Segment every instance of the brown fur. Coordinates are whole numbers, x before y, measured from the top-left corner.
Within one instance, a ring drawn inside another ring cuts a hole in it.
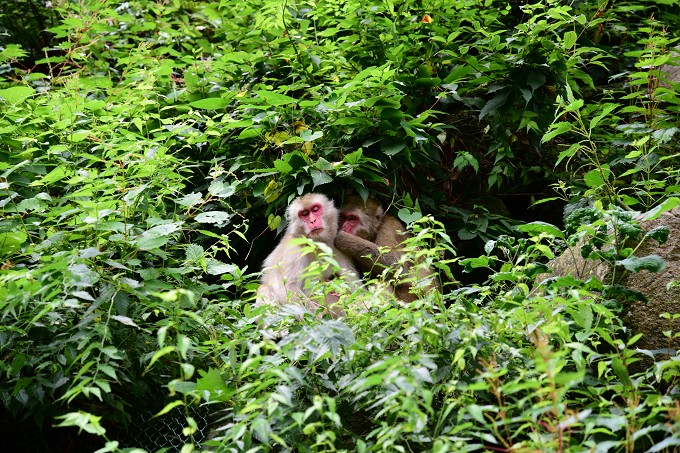
[[[431,269],[419,270],[418,275],[412,275],[410,262],[402,263],[401,270],[399,262],[405,252],[401,247],[403,241],[410,236],[406,231],[403,225],[397,218],[385,213],[383,208],[373,200],[369,199],[364,203],[360,197],[352,196],[346,199],[341,208],[343,220],[352,215],[360,218],[360,223],[351,234],[341,229],[338,233],[334,243],[340,251],[353,258],[358,268],[363,272],[369,272],[372,277],[380,275],[386,268],[391,270],[394,275],[398,270],[402,274],[406,274],[405,280],[414,280],[431,277],[432,273]],[[407,281],[394,287],[395,295],[404,301],[409,302],[416,300],[418,296],[412,292],[412,284]]]

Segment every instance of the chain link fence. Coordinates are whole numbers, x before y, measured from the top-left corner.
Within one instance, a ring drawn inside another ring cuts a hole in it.
[[[199,449],[202,443],[206,440],[209,431],[208,410],[194,407],[189,407],[177,407],[160,417],[153,417],[158,411],[145,411],[133,416],[127,431],[122,439],[118,439],[122,448],[131,447],[141,448],[149,452],[155,452],[161,450],[169,453],[174,452],[179,452],[184,444],[190,442],[190,438],[181,433],[188,424],[186,418],[191,417],[195,420],[198,429],[191,437],[195,446]]]
[[[130,408],[131,421],[125,426],[109,426],[106,433],[108,438],[119,442],[119,448],[140,448],[150,453],[161,452],[173,453],[179,452],[184,444],[193,442],[197,450],[201,450],[201,444],[207,440],[209,429],[209,412],[207,408],[195,407],[177,407],[168,413],[158,417],[153,417],[160,409],[144,408]],[[38,428],[33,420],[16,420],[8,414],[0,414],[0,451],[16,453],[76,453],[94,451],[103,447],[104,438],[72,428],[60,428],[49,424],[43,429]],[[188,426],[187,417],[192,417],[197,425],[197,430],[190,438],[181,432]]]

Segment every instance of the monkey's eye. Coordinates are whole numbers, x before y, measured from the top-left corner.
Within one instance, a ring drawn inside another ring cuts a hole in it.
[[[309,211],[307,210],[301,210],[303,211],[299,211],[298,216],[301,217],[305,217],[309,215]]]
[[[311,208],[312,213],[313,211],[315,214],[318,210],[319,212],[320,206],[316,205]]]
[[[349,215],[344,218],[348,221],[353,222],[358,220],[357,216],[353,215]]]

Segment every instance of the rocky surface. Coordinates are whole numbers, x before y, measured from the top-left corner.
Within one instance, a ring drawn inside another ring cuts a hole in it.
[[[660,317],[663,313],[680,314],[680,270],[680,206],[661,215],[656,219],[641,223],[645,232],[661,226],[667,226],[670,231],[668,240],[661,245],[654,239],[646,239],[635,254],[639,257],[650,255],[659,255],[666,263],[666,267],[658,273],[645,270],[625,275],[622,282],[627,287],[646,296],[648,302],[632,301],[625,302],[624,322],[635,334],[643,332],[643,336],[634,346],[638,348],[651,350],[680,349],[680,337],[671,341],[664,335],[664,331],[680,332],[680,319],[673,321],[667,320]],[[605,263],[582,259],[579,249],[571,249],[547,264],[557,277],[569,275],[583,279],[593,276],[604,282],[608,282],[612,269]]]

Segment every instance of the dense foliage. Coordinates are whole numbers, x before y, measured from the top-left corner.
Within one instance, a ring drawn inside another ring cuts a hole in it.
[[[630,241],[640,241],[637,212],[651,217],[677,206],[680,177],[677,140],[680,109],[677,83],[668,83],[658,68],[673,61],[680,27],[680,7],[671,0],[493,2],[489,0],[403,1],[187,1],[23,0],[0,12],[0,394],[3,425],[65,430],[77,427],[87,446],[104,452],[143,446],[127,435],[140,413],[152,411],[156,420],[181,420],[183,451],[211,444],[223,451],[668,451],[680,445],[679,360],[669,350],[650,365],[619,316],[627,298],[617,282],[560,278],[533,285],[544,264],[565,248],[585,244],[584,258],[618,263],[630,271],[660,268],[655,259],[637,259]],[[298,194],[315,190],[339,198],[344,190],[380,196],[413,231],[412,250],[439,273],[444,289],[408,305],[371,288],[343,295],[349,314],[338,321],[251,305],[262,259],[273,247],[286,205]],[[197,413],[208,414],[212,440],[201,439]]]

